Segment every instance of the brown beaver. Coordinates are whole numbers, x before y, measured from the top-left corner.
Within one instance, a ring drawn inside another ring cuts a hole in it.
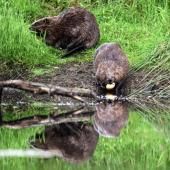
[[[99,28],[94,15],[85,9],[84,8],[76,7],[71,7],[60,13],[58,16],[48,17],[43,18],[36,21],[31,25],[31,30],[35,31],[38,35],[42,35],[45,36],[45,40],[47,44],[52,46],[56,48],[59,48],[66,49],[67,53],[65,54],[69,54],[75,51],[92,47],[93,46],[97,43],[100,37]]]
[[[107,89],[108,90],[114,89],[116,87],[114,86],[119,87],[126,78],[128,74],[129,67],[128,60],[126,56],[123,52],[119,44],[117,43],[106,43],[102,45],[96,50],[94,63],[96,80],[99,85],[103,88]]]
[[[69,162],[76,163],[80,163],[87,160],[92,156],[97,144],[98,140],[98,134],[94,129],[92,125],[88,123],[78,122],[74,122],[72,123],[62,123],[58,125],[53,126],[49,126],[45,128],[45,131],[40,134],[37,134],[34,141],[30,142],[32,146],[38,149],[46,150],[56,154],[56,156],[61,158]]]
[[[93,124],[95,129],[99,134],[100,135],[107,137],[115,137],[119,135],[122,128],[125,126],[128,119],[128,111],[127,104],[122,102],[116,101],[115,102],[109,103],[105,102],[101,103],[98,103],[96,106],[96,112],[94,115],[93,120]]]

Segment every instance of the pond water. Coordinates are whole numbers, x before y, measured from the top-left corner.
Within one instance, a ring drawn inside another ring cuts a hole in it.
[[[91,103],[84,105],[80,103],[49,103],[45,102],[41,103],[34,102],[30,103],[18,103],[9,105],[2,102],[1,109],[0,150],[0,169],[48,169],[101,169],[105,168],[110,169],[168,169],[170,165],[170,139],[169,135],[170,129],[170,110],[159,107],[152,105],[146,106],[142,108],[127,102],[117,101],[113,102],[109,101],[103,101],[96,103]]]

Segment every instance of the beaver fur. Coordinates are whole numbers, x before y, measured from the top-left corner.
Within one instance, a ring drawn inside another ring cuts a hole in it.
[[[94,114],[93,121],[93,125],[95,129],[99,134],[100,135],[107,137],[115,137],[119,135],[122,128],[125,126],[128,119],[128,112],[127,103],[120,102],[118,101],[114,101],[116,102],[107,103],[109,102],[98,103],[96,106],[96,113]]]
[[[119,87],[126,78],[128,74],[129,68],[128,60],[126,56],[118,43],[107,43],[103,44],[96,50],[94,62],[95,74],[96,80],[100,87],[105,88],[106,88],[106,85],[109,84],[115,83],[116,87]]]
[[[75,51],[92,47],[93,46],[97,43],[100,37],[99,29],[95,16],[84,8],[76,7],[72,7],[65,10],[58,15],[59,16],[47,17],[43,18],[36,21],[31,25],[31,30],[37,32],[37,35],[43,35],[47,44],[57,48],[67,49],[67,54],[69,54]]]
[[[73,122],[75,123],[64,123],[57,125],[53,126],[49,126],[45,128],[45,131],[40,134],[37,134],[34,141],[31,142],[31,145],[36,148],[49,151],[49,152],[56,153],[56,156],[61,158],[69,162],[76,163],[80,163],[89,159],[92,155],[96,147],[98,140],[98,133],[96,132],[91,124],[81,122],[77,123]]]

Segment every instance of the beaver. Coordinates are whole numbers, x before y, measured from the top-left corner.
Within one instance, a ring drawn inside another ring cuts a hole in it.
[[[128,112],[127,103],[123,102],[116,101],[114,102],[106,102],[98,103],[96,106],[96,112],[93,117],[93,125],[95,129],[99,134],[100,135],[107,137],[115,137],[119,135],[122,128],[125,126],[128,119]]]
[[[49,45],[54,47],[57,48],[65,49],[67,51],[66,52],[65,56],[70,54],[76,51],[86,49],[91,47],[95,45],[98,41],[100,37],[100,33],[98,25],[95,16],[90,12],[83,8],[79,7],[72,7],[65,10],[58,15],[59,16],[46,17],[33,22],[30,28],[31,30],[36,32],[38,36],[44,36],[45,38],[45,42]]]
[[[49,126],[45,127],[45,131],[41,132],[43,133],[37,134],[32,141],[29,143],[35,148],[48,151],[56,154],[56,156],[61,158],[69,162],[74,163],[82,163],[82,162],[87,160],[91,157],[94,152],[95,149],[98,142],[98,133],[96,132],[91,124],[82,122],[72,122],[68,123],[62,123],[57,125]]]
[[[124,82],[125,81],[128,74],[129,69],[129,65],[128,60],[126,56],[118,43],[103,43],[96,51],[94,57],[95,57],[94,61],[95,75],[97,83],[99,86],[107,90],[119,89],[119,88]],[[116,95],[118,92],[117,90]]]

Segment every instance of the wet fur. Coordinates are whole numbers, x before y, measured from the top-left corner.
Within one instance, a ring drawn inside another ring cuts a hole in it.
[[[108,80],[111,80],[116,83],[116,88],[120,89],[126,79],[128,74],[129,68],[128,60],[126,56],[122,50],[119,44],[115,43],[106,43],[102,45],[96,50],[96,52],[94,56],[95,57],[94,61],[95,75],[97,83],[102,87],[104,87],[107,83],[108,85]]]
[[[31,29],[36,32],[37,32],[38,35],[45,35],[45,40],[47,44],[52,46],[56,48],[59,48],[66,49],[66,55],[70,54],[76,51],[92,47],[93,46],[97,43],[100,37],[99,28],[94,15],[85,9],[83,8],[77,7],[73,7],[61,12],[58,16],[50,17],[46,17],[34,22],[31,26]]]

